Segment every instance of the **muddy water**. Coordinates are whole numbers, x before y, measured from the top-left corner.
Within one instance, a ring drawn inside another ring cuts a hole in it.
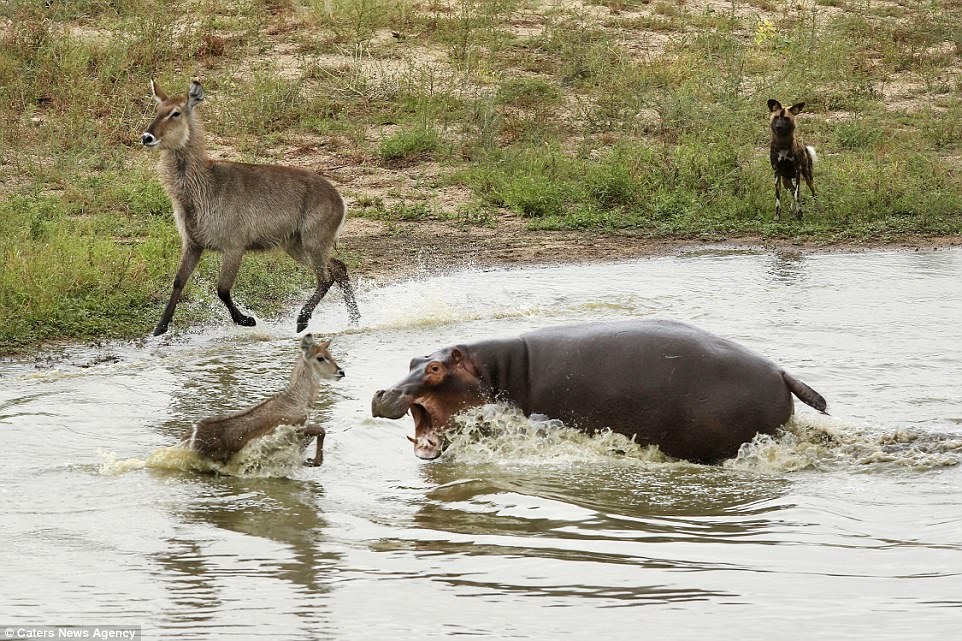
[[[611,265],[456,273],[362,291],[363,324],[348,331],[337,295],[322,304],[311,326],[318,333],[338,333],[332,348],[348,377],[323,389],[315,414],[329,431],[324,467],[303,469],[283,433],[214,473],[173,445],[195,419],[249,403],[283,385],[294,355],[293,316],[249,331],[223,326],[140,344],[78,349],[0,366],[0,624],[86,624],[140,626],[150,639],[230,638],[413,639],[466,635],[520,639],[591,639],[612,630],[615,638],[761,638],[904,639],[955,638],[962,615],[962,398],[962,251],[809,256],[710,252]],[[783,435],[750,443],[737,458],[715,468],[675,462],[610,434],[587,438],[552,422],[533,423],[504,407],[488,406],[466,417],[450,451],[435,463],[418,462],[403,435],[413,432],[412,420],[373,420],[368,408],[373,391],[402,377],[409,358],[454,341],[508,335],[553,323],[649,316],[677,317],[735,339],[778,361],[827,397],[832,418],[803,407]]]

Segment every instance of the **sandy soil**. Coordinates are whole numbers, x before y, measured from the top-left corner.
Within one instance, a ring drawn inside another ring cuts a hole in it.
[[[906,237],[890,242],[873,241],[865,243],[800,243],[789,240],[775,240],[758,237],[739,237],[707,240],[687,239],[653,239],[628,233],[608,234],[575,231],[549,232],[527,230],[522,219],[501,217],[496,227],[463,227],[443,222],[431,221],[387,224],[360,218],[350,219],[346,225],[339,244],[341,251],[359,261],[354,273],[381,283],[423,273],[444,273],[461,269],[580,263],[675,255],[703,251],[748,251],[796,254],[823,252],[855,252],[894,249],[908,251],[932,251],[953,247],[962,247],[962,236],[939,238],[922,238]]]

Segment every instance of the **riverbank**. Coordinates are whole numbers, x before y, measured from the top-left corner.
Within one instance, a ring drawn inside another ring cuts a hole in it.
[[[601,262],[678,255],[702,252],[740,252],[796,254],[880,251],[934,251],[962,247],[962,235],[936,237],[905,235],[880,241],[842,242],[809,238],[768,238],[756,235],[702,238],[654,238],[637,234],[607,234],[583,230],[552,232],[528,230],[522,221],[508,219],[501,221],[497,227],[461,227],[443,223],[414,223],[391,225],[376,221],[353,219],[348,222],[342,236],[344,249],[359,262],[355,273],[377,282],[387,282],[424,273],[440,273],[462,269],[506,268],[530,265]]]
[[[386,280],[426,267],[604,260],[667,253],[718,242],[804,251],[836,248],[940,246],[959,242],[962,224],[962,2],[913,3],[812,0],[781,7],[766,0],[494,0],[255,0],[249,3],[198,0],[50,3],[26,0],[0,7],[0,354],[18,353],[48,342],[137,337],[150,330],[166,300],[180,250],[167,199],[155,176],[156,156],[138,144],[139,134],[153,116],[147,81],[153,77],[170,92],[185,91],[191,78],[202,79],[208,94],[202,108],[212,158],[307,167],[330,176],[345,196],[351,216],[339,253],[357,275]],[[800,138],[818,149],[818,208],[803,188],[804,220],[773,221],[767,99],[807,103],[798,118]],[[302,302],[311,278],[284,255],[247,255],[235,291],[243,305],[265,319]],[[224,321],[213,290],[219,261],[204,258],[177,313],[177,326]]]

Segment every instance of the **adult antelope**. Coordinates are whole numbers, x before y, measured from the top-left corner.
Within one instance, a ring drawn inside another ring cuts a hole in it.
[[[182,240],[182,251],[170,298],[154,331],[156,336],[167,331],[183,289],[205,250],[219,251],[223,256],[216,294],[226,306],[234,323],[244,326],[255,326],[255,319],[242,313],[232,301],[231,291],[245,251],[282,248],[297,261],[313,269],[318,285],[297,316],[297,332],[305,330],[313,310],[334,282],[342,289],[351,323],[356,323],[360,315],[345,263],[329,257],[345,219],[345,205],[338,191],[327,179],[310,170],[273,165],[259,165],[209,159],[205,147],[203,126],[196,109],[206,96],[200,82],[193,81],[186,95],[167,96],[152,79],[151,92],[157,104],[155,118],[140,139],[145,147],[160,149],[160,178],[173,206],[174,218]]]

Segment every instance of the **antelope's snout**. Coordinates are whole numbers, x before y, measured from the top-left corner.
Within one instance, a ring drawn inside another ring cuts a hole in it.
[[[143,145],[148,147],[152,147],[158,144],[159,140],[153,134],[149,132],[144,132],[141,136],[141,141]]]
[[[339,368],[336,373],[335,377],[338,381],[339,380],[344,378],[346,374],[344,370]]]

